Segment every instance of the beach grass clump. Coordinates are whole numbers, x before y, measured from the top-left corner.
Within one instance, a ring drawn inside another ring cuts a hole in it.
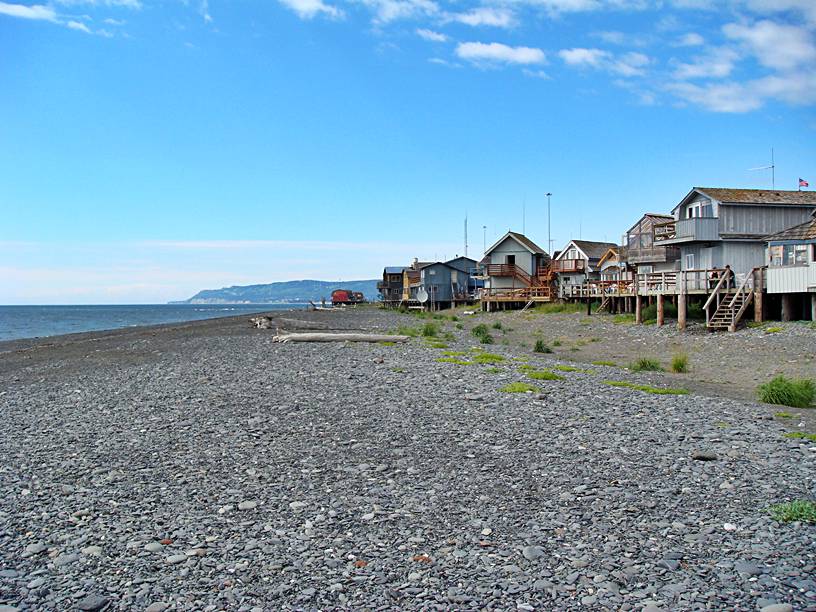
[[[554,369],[564,372],[587,372],[587,370],[581,369],[573,366],[567,365],[563,365],[559,364],[554,366]]]
[[[436,360],[437,362],[442,363],[449,363],[459,365],[473,365],[474,362],[464,360],[454,357],[441,357]]]
[[[396,333],[398,335],[402,335],[412,337],[418,337],[420,334],[420,330],[418,328],[406,326],[398,326]]]
[[[493,344],[494,340],[486,324],[480,324],[472,327],[471,333],[483,344]]]
[[[629,388],[648,393],[659,395],[685,395],[689,393],[686,389],[676,388],[663,388],[627,382],[625,381],[604,381],[604,384],[616,387]]]
[[[617,367],[617,364],[615,362],[606,360],[595,360],[597,361],[592,361],[591,364],[597,366],[602,366]]]
[[[789,419],[794,417],[794,415],[790,413],[782,411],[774,413],[774,417],[779,418],[785,419]]]
[[[649,321],[656,322],[657,316],[657,304],[655,303],[642,309],[642,318],[644,322]],[[677,319],[677,307],[669,302],[664,302],[664,318],[668,318]]]
[[[391,369],[392,372],[397,373],[405,373],[405,370],[402,368],[395,367]]]
[[[816,502],[807,500],[798,500],[794,501],[772,505],[769,509],[772,518],[779,522],[800,522],[816,524]]]
[[[544,369],[542,370],[533,370],[527,372],[527,376],[535,380],[564,380],[564,377],[557,374],[549,370]]]
[[[440,328],[438,324],[433,322],[428,322],[422,327],[421,332],[422,336],[427,337],[437,337],[440,332]]]
[[[544,354],[553,352],[551,348],[547,345],[543,339],[537,339],[533,351],[537,353],[544,353]]]
[[[464,329],[464,325],[461,323],[457,322],[455,325],[455,328],[459,330],[463,330]]]
[[[383,346],[395,346],[396,344],[395,342],[391,341],[381,341],[377,343]]]
[[[778,333],[784,330],[782,327],[768,327],[764,330],[766,334],[769,334]]]
[[[488,373],[495,374],[501,373],[501,369],[497,367],[490,367],[483,370]]]
[[[687,306],[687,320],[705,320],[705,312],[702,307],[702,304],[698,303],[693,303]]]
[[[672,372],[677,373],[687,373],[689,369],[688,360],[688,356],[684,353],[679,353],[674,355],[671,362],[671,368]]]
[[[503,326],[501,322],[499,321],[497,321],[493,323],[492,328],[498,330],[502,330],[503,328]]]
[[[757,321],[749,321],[746,323],[746,327],[753,329],[754,328],[759,328],[764,327],[766,323],[765,322]]]
[[[505,357],[495,354],[485,352],[481,352],[474,355],[473,359],[476,363],[485,364],[493,364],[500,363],[505,361]]]
[[[563,344],[562,343],[560,339],[555,339],[554,341],[553,339],[552,346],[555,347],[559,347]]]
[[[613,324],[620,325],[631,324],[635,323],[635,314],[617,314],[613,316]]]
[[[811,379],[790,379],[780,374],[767,383],[759,385],[757,392],[760,402],[802,408],[807,408],[812,405],[816,394],[816,386]]]
[[[537,387],[528,383],[522,382],[514,382],[506,385],[499,389],[501,392],[510,393],[519,393],[536,392],[540,390]]]
[[[646,358],[644,357],[637,360],[630,365],[629,369],[636,372],[643,372],[645,371],[656,372],[665,371],[659,361],[651,358]]]
[[[447,350],[442,353],[443,356],[450,357],[458,357],[466,355],[468,353],[461,351],[457,351]]]
[[[798,439],[807,440],[811,442],[816,442],[816,434],[809,433],[803,432],[791,432],[783,434],[783,437],[790,439]]]
[[[449,348],[448,344],[444,342],[436,340],[432,340],[426,343],[429,348],[438,349],[445,349]]]

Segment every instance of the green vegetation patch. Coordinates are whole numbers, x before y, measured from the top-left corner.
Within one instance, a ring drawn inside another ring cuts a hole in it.
[[[576,313],[585,311],[586,307],[585,305],[578,303],[569,303],[565,302],[563,303],[547,303],[536,306],[533,311],[538,314]]]
[[[420,334],[420,330],[417,328],[406,326],[400,326],[397,328],[396,335],[402,335],[412,337],[418,337]]]
[[[604,384],[616,387],[623,387],[658,395],[685,395],[689,393],[686,389],[674,388],[660,388],[647,385],[636,384],[624,381],[604,381]]]
[[[437,362],[444,363],[450,363],[458,365],[473,365],[474,362],[464,360],[453,357],[441,357],[436,360]]]
[[[448,357],[458,357],[466,355],[468,353],[461,351],[445,351],[441,354]]]
[[[422,336],[427,337],[435,337],[439,335],[440,331],[440,326],[433,322],[428,322],[422,327],[421,332]]]
[[[769,511],[773,519],[780,522],[791,522],[798,521],[812,524],[816,523],[816,502],[803,500],[795,501],[777,504],[770,507]]]
[[[381,341],[377,343],[383,346],[395,346],[396,344],[395,342],[391,341]]]
[[[479,324],[471,329],[471,333],[483,344],[493,344],[494,340],[488,329],[487,325],[483,324]]]
[[[505,361],[505,357],[500,355],[483,352],[477,354],[473,356],[473,360],[477,363],[484,364],[492,364],[499,363]]]
[[[554,372],[547,370],[535,370],[527,372],[527,376],[535,380],[564,380],[564,377],[554,373]]]
[[[533,351],[537,353],[552,353],[552,350],[542,339],[538,339],[535,344]]]
[[[574,372],[587,373],[587,370],[567,365],[554,365],[554,369],[564,372]]]
[[[522,382],[514,382],[506,385],[499,389],[501,392],[512,393],[517,393],[536,392],[540,390],[537,387],[528,383]]]
[[[655,303],[642,309],[642,320],[656,321],[657,317],[657,304]],[[664,318],[670,318],[677,319],[677,307],[668,302],[664,302]]]
[[[812,442],[816,442],[816,434],[807,433],[803,432],[791,432],[783,434],[783,437],[791,439],[800,439],[807,440]]]
[[[770,334],[777,333],[783,331],[783,327],[768,327],[764,330],[766,334]]]
[[[600,360],[596,360],[598,361],[592,361],[591,363],[592,365],[601,366],[617,367],[616,363],[612,361]]]
[[[618,314],[613,316],[613,324],[619,325],[634,324],[635,322],[635,314]]]
[[[649,371],[665,371],[659,361],[651,358],[641,358],[629,365],[629,369],[636,372]]]
[[[671,364],[671,368],[672,372],[679,373],[687,373],[689,369],[688,361],[688,357],[685,353],[680,353],[673,356]]]
[[[765,403],[802,408],[810,407],[813,403],[816,392],[816,387],[811,379],[788,379],[783,375],[779,375],[767,383],[758,386],[757,392],[759,400]]]
[[[794,415],[790,413],[786,412],[776,412],[774,415],[776,418],[789,419],[794,417]]]
[[[501,373],[502,369],[495,367],[489,367],[491,368],[486,368],[484,371],[488,373],[495,374]]]

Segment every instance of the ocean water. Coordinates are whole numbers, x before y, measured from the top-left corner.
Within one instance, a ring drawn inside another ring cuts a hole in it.
[[[0,306],[0,341],[26,338],[43,337],[80,332],[107,330],[138,326],[199,320],[278,310],[306,308],[304,304],[230,304],[207,305],[181,304],[163,304],[159,305],[97,305],[63,306]]]

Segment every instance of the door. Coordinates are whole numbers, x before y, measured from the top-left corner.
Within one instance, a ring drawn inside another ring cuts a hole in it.
[[[516,261],[515,260],[515,255],[507,255],[506,257],[506,261],[507,265],[515,265]]]

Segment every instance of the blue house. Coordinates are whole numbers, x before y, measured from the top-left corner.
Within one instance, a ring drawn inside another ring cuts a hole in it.
[[[430,310],[438,310],[453,307],[459,304],[471,303],[475,300],[478,284],[474,276],[478,264],[475,260],[464,257],[460,257],[444,262],[437,262],[426,265],[420,270],[420,276],[417,289],[417,295],[427,296],[424,306]]]

